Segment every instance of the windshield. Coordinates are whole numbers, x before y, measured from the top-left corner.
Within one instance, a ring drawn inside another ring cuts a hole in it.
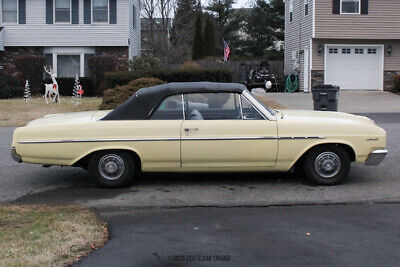
[[[258,100],[256,96],[253,95],[250,91],[246,90],[242,93],[246,95],[246,97],[250,98],[252,102],[254,102],[258,104],[263,108],[268,111],[271,115],[275,115],[277,113],[269,107],[265,106],[262,102]]]

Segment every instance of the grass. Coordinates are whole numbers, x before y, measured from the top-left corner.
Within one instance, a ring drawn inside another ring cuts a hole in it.
[[[52,266],[69,265],[86,255],[95,249],[101,247],[108,240],[108,233],[106,224],[102,221],[92,212],[85,208],[68,206],[66,207],[31,206],[0,205],[0,266]]]
[[[287,107],[279,103],[268,97],[268,95],[266,94],[255,92],[252,93],[257,97],[257,99],[261,101],[264,105],[273,109],[287,109]]]
[[[22,98],[18,99],[0,99],[0,127],[5,126],[23,126],[30,121],[44,116],[45,115],[55,113],[62,113],[93,110],[98,110],[101,103],[101,98],[91,97],[83,97],[80,105],[75,106],[71,101],[71,97],[62,97],[62,101],[60,104],[56,103],[45,104],[46,103],[43,97],[35,97],[30,100],[32,101],[25,102]]]

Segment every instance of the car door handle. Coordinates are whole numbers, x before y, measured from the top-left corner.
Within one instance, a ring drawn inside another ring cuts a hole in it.
[[[185,133],[186,132],[193,131],[198,131],[198,128],[184,128]]]

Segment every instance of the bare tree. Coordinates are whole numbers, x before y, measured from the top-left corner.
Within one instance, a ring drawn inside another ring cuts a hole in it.
[[[151,53],[155,56],[161,59],[162,62],[164,63],[168,62],[169,52],[168,54],[169,49],[170,31],[172,27],[172,17],[176,4],[176,0],[142,0],[142,11],[143,17],[147,19],[145,23],[143,24],[147,24],[142,26],[145,32],[142,37],[143,42],[144,46],[148,49],[146,53]]]

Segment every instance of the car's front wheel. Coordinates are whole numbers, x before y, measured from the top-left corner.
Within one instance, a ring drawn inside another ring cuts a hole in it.
[[[130,152],[124,151],[113,151],[101,151],[96,153],[92,155],[89,161],[89,170],[91,174],[95,179],[97,183],[101,186],[108,187],[121,187],[129,185],[132,181],[134,176],[136,173],[136,169],[135,162],[133,157]]]
[[[307,154],[304,164],[304,170],[307,177],[312,181],[320,185],[335,185],[340,183],[344,181],[347,177],[350,171],[351,163],[350,158],[346,150],[340,146],[334,145],[326,145],[324,146],[316,147]]]

